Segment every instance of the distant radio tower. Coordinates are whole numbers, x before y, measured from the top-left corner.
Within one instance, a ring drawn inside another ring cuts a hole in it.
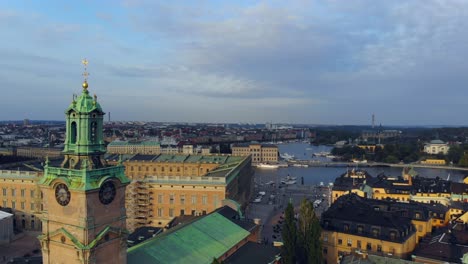
[[[372,129],[374,129],[375,125],[375,114],[372,114]]]

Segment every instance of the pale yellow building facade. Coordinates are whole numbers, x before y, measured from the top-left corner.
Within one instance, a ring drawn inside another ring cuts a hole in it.
[[[446,143],[440,140],[433,140],[428,143],[425,144],[423,151],[426,153],[435,155],[441,153],[445,155],[447,154],[450,148],[450,146]]]
[[[279,160],[278,156],[279,154],[277,145],[261,144],[236,144],[232,146],[232,155],[237,156],[245,156],[252,155],[252,164],[257,165],[261,163],[277,163]]]
[[[136,142],[134,143],[126,141],[113,141],[107,145],[107,153],[110,154],[151,154],[161,154],[161,147],[159,142]]]
[[[59,158],[63,156],[62,154],[62,150],[60,149],[52,148],[32,147],[17,147],[15,151],[16,155],[17,156],[35,158],[41,158],[45,159],[47,157],[51,159],[55,158]]]
[[[127,223],[129,229],[133,230],[138,227],[147,225],[163,227],[176,217],[182,215],[201,215],[209,213],[220,207],[224,199],[231,199],[245,205],[249,200],[254,172],[251,165],[251,157],[237,157],[225,155],[162,155],[154,155],[155,159],[150,161],[138,160],[138,156],[125,162],[125,173],[132,181],[127,188],[126,205],[128,218]],[[12,208],[15,216],[15,224],[17,228],[27,230],[41,230],[41,224],[40,219],[42,202],[41,195],[37,182],[43,172],[15,171],[5,171],[0,171],[0,207]]]
[[[421,164],[434,165],[446,165],[446,161],[442,159],[427,159],[423,161],[421,161]]]
[[[0,170],[0,197],[1,201],[0,206],[3,208],[11,208],[14,215],[14,226],[20,230],[32,230],[37,231],[41,230],[41,224],[40,217],[42,204],[41,193],[37,183],[42,174],[43,173],[24,171],[20,171]]]
[[[340,256],[346,255],[355,252],[365,252],[383,254],[385,255],[390,254],[398,257],[405,258],[409,256],[416,246],[416,234],[414,233],[410,235],[407,239],[401,242],[388,241],[377,238],[368,237],[345,233],[324,230],[322,233],[322,238],[323,258],[326,262],[324,263],[339,263]]]
[[[127,226],[130,231],[142,226],[152,225],[150,226],[164,227],[177,216],[186,215],[203,215],[211,212],[220,207],[224,199],[232,199],[244,206],[250,198],[253,175],[250,156],[238,157],[227,155],[162,155],[137,155],[124,162],[126,169],[126,174],[132,181],[127,190],[126,205],[128,212]]]
[[[361,254],[366,252],[370,254],[386,255],[390,254],[395,257],[404,258],[408,257],[421,239],[432,231],[431,220],[428,209],[421,205],[397,204],[390,202],[363,198],[353,194],[340,197],[329,209],[322,214],[321,221],[322,232],[321,232],[323,256],[324,263],[339,263],[341,257],[355,253]]]

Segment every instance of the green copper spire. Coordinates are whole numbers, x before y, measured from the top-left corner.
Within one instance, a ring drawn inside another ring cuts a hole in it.
[[[89,113],[93,111],[97,111],[103,113],[102,109],[100,105],[97,101],[97,97],[95,94],[93,99],[92,97],[91,97],[87,88],[83,88],[82,94],[76,99],[74,98],[72,102],[65,112],[66,114],[70,111],[72,110],[78,112],[85,113]]]
[[[97,100],[97,96],[91,97],[89,94],[87,78],[90,74],[86,72],[87,60],[82,60],[85,67],[85,71],[83,75],[85,79],[82,85],[83,89],[81,94],[77,99],[74,95],[72,102],[65,112],[66,116],[66,137],[64,151],[65,159],[61,166],[67,168],[79,169],[85,167],[94,168],[98,168],[102,167],[103,162],[101,157],[106,151],[103,135],[103,119],[104,113],[100,105]]]
[[[82,61],[85,67],[81,96],[73,96],[72,104],[65,110],[66,122],[66,135],[63,153],[64,159],[60,166],[53,166],[52,162],[46,161],[43,174],[38,183],[43,204],[41,208],[42,235],[38,237],[42,248],[43,263],[60,262],[78,264],[101,263],[126,263],[126,246],[127,234],[126,227],[125,188],[131,182],[125,175],[125,167],[121,164],[112,167],[106,163],[104,156],[106,149],[103,134],[103,119],[104,113],[96,98],[89,95],[86,67],[88,63],[86,59]]]
[[[103,156],[106,152],[106,148],[103,136],[103,118],[104,114],[95,94],[92,98],[89,94],[87,77],[90,75],[86,72],[87,60],[82,60],[85,66],[84,79],[82,86],[82,92],[80,96],[74,95],[72,102],[65,111],[66,119],[66,136],[64,150],[64,159],[60,168],[50,167],[48,160],[46,163],[44,176],[39,183],[45,185],[49,185],[58,178],[62,179],[71,189],[82,190],[90,190],[98,188],[105,179],[112,177],[119,179],[121,183],[128,183],[129,181],[124,174],[124,168],[121,161],[118,166],[110,167],[106,166]]]

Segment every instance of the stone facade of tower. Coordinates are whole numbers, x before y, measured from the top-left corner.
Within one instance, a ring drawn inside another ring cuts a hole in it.
[[[65,158],[60,167],[52,167],[46,162],[44,174],[39,183],[43,197],[42,234],[39,238],[42,246],[43,262],[48,264],[57,263],[126,263],[127,255],[126,242],[127,238],[125,200],[125,189],[129,182],[124,173],[124,166],[120,163],[116,166],[107,166],[103,158],[105,147],[103,139],[103,113],[96,96],[90,97],[88,89],[88,83],[84,81],[82,94],[73,100],[66,112],[66,139],[64,151]]]

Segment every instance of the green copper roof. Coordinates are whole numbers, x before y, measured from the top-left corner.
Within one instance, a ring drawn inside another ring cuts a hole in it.
[[[67,107],[66,113],[70,111],[71,110],[73,110],[79,113],[89,113],[93,111],[97,111],[101,113],[103,113],[102,109],[100,105],[97,101],[97,97],[95,95],[94,99],[89,95],[89,91],[87,89],[83,89],[82,94],[76,99],[78,100],[73,100],[73,101],[68,108]]]
[[[250,235],[250,233],[223,216],[219,213],[215,212],[184,226],[180,227],[149,240],[128,250],[127,261],[129,264],[138,263],[161,263],[184,264],[188,263],[193,264],[208,264],[212,263],[213,259],[221,256],[241,241]]]
[[[183,162],[187,159],[188,155],[182,155],[174,154],[176,155],[166,154],[161,154],[153,161],[160,162],[172,162],[179,163]]]

